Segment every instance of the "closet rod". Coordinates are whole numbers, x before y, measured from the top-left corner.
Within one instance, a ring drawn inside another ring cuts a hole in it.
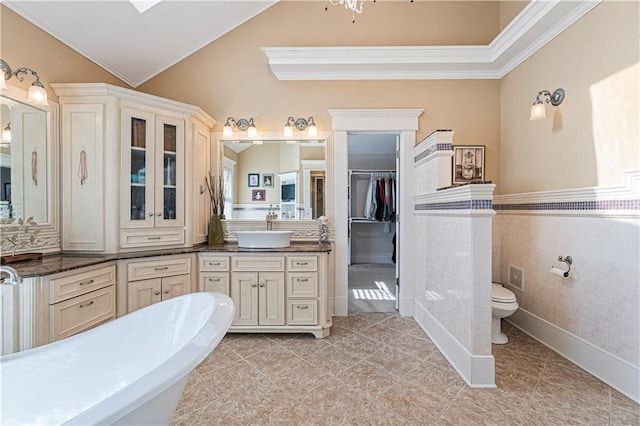
[[[397,172],[394,170],[372,170],[366,171],[368,170],[353,170],[349,172],[352,174],[366,174],[379,173],[383,174],[385,173],[390,174],[394,174]]]

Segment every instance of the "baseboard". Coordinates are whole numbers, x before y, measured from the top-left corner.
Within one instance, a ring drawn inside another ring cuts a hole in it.
[[[414,317],[418,323],[438,348],[442,354],[467,384],[470,388],[496,388],[495,381],[495,358],[491,355],[473,355],[447,330],[439,322],[418,300],[414,300]]]
[[[640,368],[616,356],[521,308],[506,320],[516,327],[607,384],[633,400],[640,403]]]

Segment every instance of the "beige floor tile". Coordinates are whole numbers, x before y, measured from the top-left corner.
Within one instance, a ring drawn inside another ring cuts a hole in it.
[[[366,358],[373,354],[381,347],[382,343],[369,337],[365,337],[359,334],[351,333],[351,334],[334,343],[334,347],[347,351],[356,356],[362,359]]]
[[[377,397],[383,393],[395,383],[399,378],[390,373],[379,366],[366,360],[348,369],[336,378],[340,381],[348,386],[353,390],[367,399],[372,399]]]
[[[368,358],[366,360],[376,365],[383,370],[391,374],[401,377],[403,377],[409,374],[419,366],[423,362],[420,359],[396,349],[392,346],[384,346],[378,350]]]
[[[389,328],[397,330],[398,332],[405,333],[418,329],[424,334],[424,333],[414,318],[410,317],[404,317],[397,315],[387,319],[379,324]]]
[[[228,395],[234,393],[238,388],[238,384],[249,383],[256,377],[261,374],[243,359],[232,364],[228,368],[220,369],[213,369],[209,370],[205,369],[198,371],[198,373],[202,379],[211,390],[214,395]]]
[[[612,407],[622,409],[633,412],[637,415],[640,415],[640,405],[616,390],[612,389],[610,391]]]
[[[366,329],[366,335],[367,337],[378,341],[385,344],[390,344],[399,338],[407,332],[401,331],[400,333],[398,330],[387,325],[388,321],[384,321],[376,324]]]
[[[611,413],[611,417],[610,422],[611,426],[636,426],[640,425],[640,413],[632,411],[623,410],[623,409],[614,408]]]
[[[270,347],[278,344],[266,336],[261,334],[257,334],[255,335],[250,335],[243,338],[232,340],[225,346],[232,350],[241,357],[247,357],[258,352],[268,349]]]
[[[416,424],[408,420],[393,411],[374,402],[365,406],[356,414],[347,421],[347,424],[351,425],[374,426],[412,426]]]
[[[362,358],[351,353],[350,351],[344,350],[334,346],[308,355],[304,360],[314,366],[322,368],[335,376],[341,374],[349,368],[362,361]]]
[[[423,360],[428,358],[437,350],[436,346],[423,334],[422,337],[411,334],[406,334],[393,341],[392,347],[407,354]]]
[[[375,324],[375,323],[361,316],[351,315],[343,317],[334,317],[333,324],[346,329],[355,331],[362,332],[367,328]]]
[[[254,369],[267,376],[273,375],[277,374],[283,370],[289,368],[302,360],[292,352],[282,347],[276,345],[268,347],[266,350],[258,352],[244,358]]]
[[[559,410],[532,404],[525,415],[523,425],[528,426],[556,426],[587,425],[594,426],[607,425],[609,422],[609,415],[607,411],[587,412],[580,410]]]

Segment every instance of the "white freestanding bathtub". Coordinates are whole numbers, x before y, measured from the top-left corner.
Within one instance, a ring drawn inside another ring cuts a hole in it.
[[[139,310],[91,330],[54,343],[0,358],[1,395],[0,400],[0,425],[33,424],[55,425],[60,424],[93,425],[101,424],[160,425],[169,423],[190,372],[194,368],[209,355],[226,333],[233,319],[234,307],[230,297],[217,293],[194,293],[171,299]]]

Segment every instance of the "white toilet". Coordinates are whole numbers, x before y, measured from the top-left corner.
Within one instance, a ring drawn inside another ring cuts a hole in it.
[[[497,283],[492,283],[492,290],[491,294],[492,300],[492,344],[504,344],[508,342],[506,334],[501,331],[501,319],[510,316],[518,309],[518,304],[514,293]]]

